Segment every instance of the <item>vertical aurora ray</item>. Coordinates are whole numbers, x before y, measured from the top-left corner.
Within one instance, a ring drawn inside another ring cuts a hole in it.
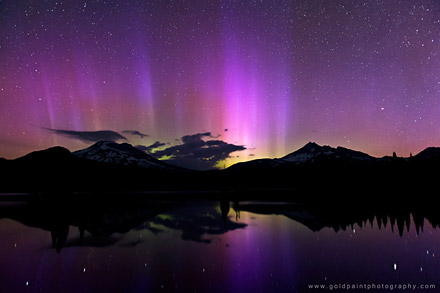
[[[98,83],[103,82],[101,77],[98,78],[98,74],[93,66],[93,58],[81,47],[76,47],[72,56],[74,67],[74,77],[68,80],[67,82],[72,83],[75,89],[74,96],[75,101],[80,105],[80,108],[76,114],[82,119],[81,124],[84,124],[87,130],[101,130],[101,124],[99,114],[100,105],[98,101],[100,94],[98,90],[99,86]]]
[[[129,84],[135,82],[136,90],[130,94],[134,94],[136,117],[138,121],[133,121],[137,128],[143,130],[147,129],[154,132],[156,131],[156,105],[154,100],[155,96],[153,89],[153,74],[150,62],[151,58],[148,44],[151,42],[148,22],[138,10],[135,14],[134,22],[133,25],[142,29],[134,33],[128,34],[127,38],[128,42],[124,45],[126,50],[129,54],[129,61],[127,68],[133,68],[134,70],[131,74],[131,80],[122,79],[128,84],[125,85],[125,92],[130,93]],[[120,75],[126,74],[125,69]]]
[[[138,100],[138,110],[139,120],[137,126],[140,129],[156,129],[155,108],[154,99],[151,80],[150,72],[148,66],[145,56],[139,64],[137,71],[139,75],[137,98]]]
[[[269,154],[272,156],[280,156],[292,150],[288,148],[288,135],[293,133],[287,127],[294,127],[293,120],[294,122],[295,117],[292,117],[293,110],[291,107],[291,103],[293,99],[292,94],[291,88],[289,84],[289,76],[287,73],[286,76],[282,73],[282,78],[279,79],[275,87],[277,90],[274,97],[275,101],[275,106],[272,111],[271,116],[274,117],[274,139],[275,143],[270,144]]]
[[[255,52],[248,51],[249,47],[245,40],[241,40],[237,32],[240,28],[231,26],[235,19],[230,15],[231,19],[226,18],[224,25],[224,38],[223,42],[224,46],[224,57],[223,72],[224,76],[223,101],[225,108],[224,128],[229,130],[225,134],[226,141],[242,144],[248,148],[254,148],[256,131],[260,132],[260,139],[264,139],[262,135],[264,127],[259,130],[259,121],[266,120],[266,109],[259,107],[258,85],[259,86],[257,65],[252,59],[256,57],[249,55]],[[245,157],[246,160],[249,154],[247,151]]]
[[[259,157],[270,156],[281,156],[286,149],[287,137],[292,131],[287,128],[292,126],[294,117],[291,117],[293,110],[291,106],[293,102],[290,70],[288,70],[288,54],[286,50],[276,52],[268,45],[269,39],[265,39],[261,32],[254,32],[248,36],[243,34],[243,30],[238,26],[230,25],[236,22],[233,16],[227,16],[223,27],[224,61],[223,68],[224,75],[223,102],[226,108],[224,125],[228,130],[225,136],[226,140],[232,143],[244,144],[248,149],[240,160],[249,160],[255,151]],[[282,30],[278,34],[283,34]]]

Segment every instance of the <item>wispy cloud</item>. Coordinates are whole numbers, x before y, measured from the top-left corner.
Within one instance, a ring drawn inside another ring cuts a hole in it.
[[[121,140],[126,140],[126,138],[117,132],[109,130],[91,131],[76,131],[72,130],[54,129],[42,127],[46,130],[56,134],[83,141],[88,142],[109,141],[113,141],[113,142]]]
[[[146,137],[150,137],[149,136],[148,134],[141,133],[140,131],[134,130],[125,130],[123,131],[122,132],[122,133],[135,136],[138,136],[142,138]]]

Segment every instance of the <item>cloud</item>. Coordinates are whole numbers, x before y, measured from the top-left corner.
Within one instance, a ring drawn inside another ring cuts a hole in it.
[[[88,142],[109,141],[113,141],[113,142],[121,140],[126,140],[126,138],[117,132],[108,130],[94,131],[77,131],[69,130],[55,129],[47,128],[43,127],[43,129],[47,130],[56,134],[83,141]]]
[[[143,139],[145,137],[149,137],[149,135],[147,134],[142,133],[136,130],[125,130],[123,131],[122,132],[122,133],[135,136],[135,135],[139,136]]]
[[[158,141],[157,141],[154,143],[147,147],[150,149],[152,149],[164,146],[166,145],[166,143],[162,143]]]
[[[199,133],[191,135],[186,135],[181,138],[181,140],[184,144],[197,143],[203,142],[202,138],[205,137],[211,137],[211,132],[205,132],[203,133]]]
[[[227,214],[225,219],[222,219],[222,215],[220,214],[215,206],[208,206],[202,209],[196,206],[188,206],[183,209],[177,209],[170,213],[168,217],[154,217],[151,221],[155,226],[160,225],[175,230],[179,230],[181,231],[180,235],[181,239],[188,241],[193,241],[203,243],[212,243],[212,240],[217,236],[227,233],[227,232],[246,228],[247,224],[231,221]],[[225,226],[224,221],[226,220],[227,225]]]
[[[149,153],[153,151],[155,149],[166,145],[166,143],[162,143],[158,141],[157,141],[152,144],[148,146],[140,145],[134,146],[138,149],[144,152],[148,152]]]
[[[166,145],[166,143],[162,143],[158,141],[156,141],[156,142],[147,147],[147,148],[151,150],[157,148],[161,147]]]
[[[191,135],[186,135],[181,138],[181,144],[175,145],[162,150],[157,151],[151,155],[157,158],[170,157],[165,161],[178,166],[200,170],[214,169],[219,162],[229,157],[231,153],[247,149],[243,146],[237,145],[227,143],[221,140],[204,140],[204,138],[213,138],[210,132],[204,132]]]

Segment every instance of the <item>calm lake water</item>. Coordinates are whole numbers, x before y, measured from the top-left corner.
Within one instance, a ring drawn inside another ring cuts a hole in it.
[[[378,292],[389,290],[398,291],[408,285],[423,286],[437,286],[423,291],[434,292],[440,291],[440,231],[434,228],[438,224],[435,212],[419,210],[382,209],[378,211],[353,211],[346,208],[333,209],[326,207],[318,208],[289,203],[189,201],[184,202],[162,201],[144,201],[131,204],[116,202],[110,204],[79,202],[70,203],[34,202],[28,203],[0,202],[0,292],[259,292],[316,292],[340,288],[345,284],[360,286],[384,286]],[[324,285],[326,290],[308,288],[312,285]]]

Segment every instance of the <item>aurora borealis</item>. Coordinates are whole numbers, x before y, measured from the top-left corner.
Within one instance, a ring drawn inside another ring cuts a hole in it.
[[[147,147],[156,144],[174,146],[179,138],[209,131],[215,139],[247,148],[232,155],[227,164],[255,158],[283,156],[310,141],[335,146],[339,145],[380,156],[395,152],[403,156],[418,152],[426,147],[440,144],[440,1],[357,1],[109,1],[24,1],[2,0],[0,7],[0,157],[14,158],[31,151],[60,144],[72,150],[87,147],[90,143],[58,135],[49,129],[72,131],[133,131],[124,135],[130,143]],[[136,131],[147,136],[132,134]]]

